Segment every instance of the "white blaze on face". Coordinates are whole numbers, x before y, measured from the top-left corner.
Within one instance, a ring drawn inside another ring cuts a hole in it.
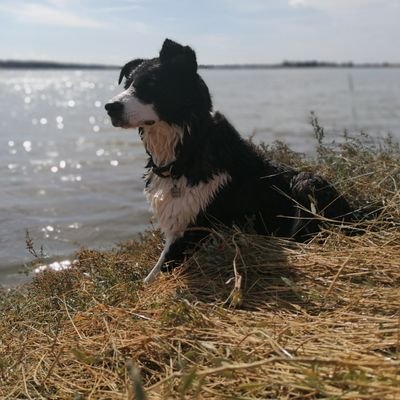
[[[146,104],[140,101],[135,95],[135,90],[131,87],[126,90],[118,95],[112,98],[111,102],[120,102],[123,106],[122,122],[124,127],[134,128],[145,125],[147,121],[159,122],[159,118],[152,104]]]

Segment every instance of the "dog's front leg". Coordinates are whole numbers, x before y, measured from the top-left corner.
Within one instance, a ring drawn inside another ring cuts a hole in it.
[[[144,283],[147,284],[152,282],[156,279],[159,274],[161,270],[161,268],[166,260],[166,256],[169,251],[171,246],[175,241],[178,238],[174,236],[175,237],[170,237],[166,239],[166,244],[165,242],[164,248],[157,262],[153,268],[144,280]]]
[[[184,234],[167,237],[164,248],[156,264],[144,280],[144,284],[150,283],[156,279],[160,271],[166,272],[171,270],[175,266],[183,261],[187,250],[193,249],[209,234],[209,230],[201,230],[189,231],[190,230],[184,232]]]
[[[161,270],[161,266],[163,265],[165,258],[166,250],[167,252],[166,248],[164,248],[156,264],[150,272],[146,277],[143,282],[145,283],[143,284],[148,284],[152,282],[156,279],[159,274]]]

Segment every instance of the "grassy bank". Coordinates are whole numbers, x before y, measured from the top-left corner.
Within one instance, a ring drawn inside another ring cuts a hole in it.
[[[157,232],[144,233],[141,240],[124,243],[110,253],[84,249],[77,254],[77,264],[69,271],[42,273],[24,288],[5,293],[0,297],[0,399],[353,399],[399,399],[400,393],[400,148],[389,140],[373,143],[368,137],[346,138],[341,145],[323,145],[323,130],[314,118],[313,125],[317,140],[317,155],[312,161],[278,143],[263,148],[273,158],[298,167],[323,173],[357,206],[366,204],[383,207],[379,216],[356,227],[363,234],[346,236],[338,228],[328,227],[308,244],[298,244],[278,239],[245,234],[235,230],[215,232],[204,246],[182,267],[145,288],[140,282],[159,256],[161,240]]]

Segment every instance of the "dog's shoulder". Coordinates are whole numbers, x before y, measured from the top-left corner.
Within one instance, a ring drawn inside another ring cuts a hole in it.
[[[237,130],[235,128],[225,116],[225,115],[218,111],[212,113],[211,116],[212,123],[211,126],[213,137],[220,139],[240,139],[241,137]]]
[[[296,171],[285,165],[270,159],[265,151],[251,140],[240,135],[234,127],[224,115],[219,112],[214,112],[212,119],[212,126],[211,131],[208,136],[209,138],[209,154],[215,154],[214,158],[219,165],[227,170],[234,175],[245,175],[253,177],[259,177],[260,175],[279,176],[290,179]]]

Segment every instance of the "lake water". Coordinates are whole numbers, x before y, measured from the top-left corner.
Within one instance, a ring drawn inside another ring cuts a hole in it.
[[[42,245],[50,260],[62,260],[73,256],[74,251],[81,247],[110,248],[119,242],[133,237],[150,226],[150,214],[143,193],[142,175],[145,155],[136,130],[122,130],[112,127],[103,109],[105,102],[121,90],[116,84],[119,71],[18,71],[0,70],[0,285],[11,285],[26,279],[20,272],[32,258],[25,248],[25,237],[27,229],[37,248]],[[254,140],[268,142],[278,139],[303,152],[312,152],[315,142],[309,122],[310,111],[315,111],[331,139],[339,137],[346,128],[349,132],[362,130],[376,137],[390,133],[396,138],[400,139],[400,69],[279,69],[275,70],[200,70],[211,91],[215,107],[224,113],[244,136],[254,135]]]

